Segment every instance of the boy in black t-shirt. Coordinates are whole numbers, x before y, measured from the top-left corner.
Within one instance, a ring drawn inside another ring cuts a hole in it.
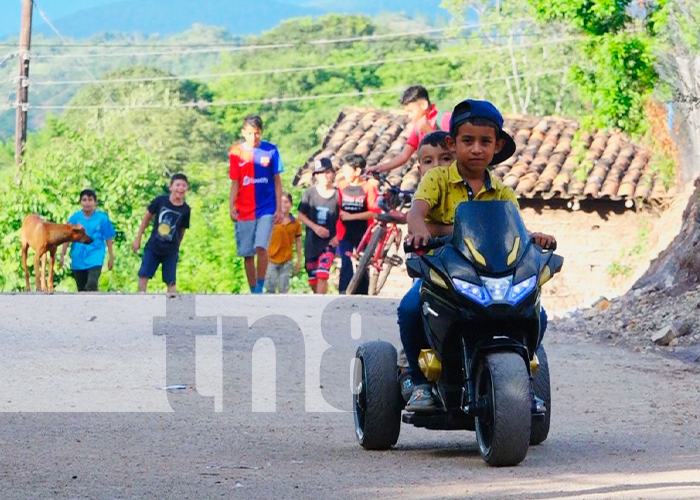
[[[336,227],[339,211],[339,204],[338,191],[333,186],[335,175],[331,161],[327,158],[323,158],[315,162],[313,173],[316,184],[308,189],[302,196],[298,209],[298,219],[306,225],[305,250],[306,267],[309,283],[315,294],[327,294],[328,282],[335,249],[338,245],[336,234]]]
[[[154,275],[159,265],[162,265],[162,277],[167,286],[168,296],[176,296],[176,270],[179,257],[179,247],[190,222],[190,208],[183,199],[189,187],[188,178],[183,174],[176,174],[171,177],[170,188],[170,195],[162,195],[155,198],[149,205],[140,227],[137,237],[132,246],[132,250],[137,254],[140,248],[142,237],[152,218],[156,216],[151,233],[145,247],[141,266],[138,273],[139,279],[138,288],[139,292],[146,292],[148,282]]]

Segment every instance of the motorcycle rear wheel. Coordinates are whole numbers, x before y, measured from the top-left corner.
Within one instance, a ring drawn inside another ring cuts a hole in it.
[[[354,391],[353,400],[355,431],[359,444],[367,450],[388,450],[398,441],[401,423],[401,413],[404,402],[399,385],[396,366],[397,352],[394,346],[387,342],[378,340],[361,344],[356,353],[356,362],[353,380]]]
[[[475,420],[477,440],[483,460],[491,466],[514,466],[521,462],[527,454],[531,433],[531,404],[529,375],[523,358],[515,352],[495,352],[487,355],[480,362],[475,380],[477,400],[483,404],[484,408],[483,416],[477,416]]]
[[[539,345],[536,353],[539,361],[539,367],[536,374],[533,378],[533,389],[536,396],[544,401],[546,409],[545,417],[543,421],[539,421],[533,420],[531,430],[530,445],[538,445],[547,439],[550,428],[551,416],[551,396],[550,377],[547,356],[543,345]]]

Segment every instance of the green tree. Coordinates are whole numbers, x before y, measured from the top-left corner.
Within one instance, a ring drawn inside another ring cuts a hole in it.
[[[207,113],[184,107],[174,107],[165,109],[126,109],[91,110],[75,109],[59,118],[51,118],[42,132],[32,135],[28,143],[25,166],[20,173],[19,184],[9,183],[0,187],[0,232],[4,241],[0,253],[0,290],[23,289],[24,281],[19,256],[19,229],[25,214],[38,213],[48,221],[63,222],[78,208],[78,193],[89,186],[98,192],[101,210],[106,211],[123,237],[116,242],[116,263],[114,271],[103,274],[101,287],[110,290],[135,291],[139,259],[130,249],[150,199],[167,191],[169,173],[184,172],[192,178],[191,192],[187,201],[193,205],[192,230],[183,243],[181,266],[184,271],[179,288],[184,291],[236,291],[244,281],[242,270],[236,267],[235,248],[228,211],[228,195],[227,166],[222,162],[229,140],[222,128]],[[207,89],[200,84],[185,82],[122,84],[109,87],[109,101],[117,106],[171,103],[177,105],[207,95]],[[103,102],[102,88],[87,86],[74,98],[73,106],[87,106]],[[58,270],[57,290],[74,290],[73,280],[65,280],[66,270]],[[143,68],[136,68],[113,76],[159,74]],[[151,289],[163,289],[162,283],[156,278]]]
[[[646,10],[637,12],[635,18],[631,9],[632,0],[560,0],[553,2],[546,0],[528,0],[535,8],[539,19],[544,22],[562,21],[573,31],[585,34],[589,37],[584,50],[585,57],[578,61],[573,70],[574,79],[583,99],[590,104],[592,125],[599,127],[614,127],[633,133],[641,132],[645,129],[643,104],[649,98],[658,78],[654,65],[655,59],[653,38],[659,29],[657,12],[665,6],[665,0],[645,3]]]
[[[528,52],[529,66],[540,68],[551,68],[551,63],[570,70],[561,81],[555,78],[523,83],[520,88],[515,87],[516,78],[508,88],[512,108],[522,107],[523,97],[537,93],[545,100],[536,106],[539,110],[551,106],[552,96],[558,96],[554,103],[556,110],[567,109],[562,100],[564,88],[569,91],[568,83],[573,83],[575,94],[567,115],[586,118],[587,125],[600,128],[611,127],[634,133],[644,132],[645,124],[643,108],[659,78],[654,67],[657,33],[663,28],[666,0],[644,0],[641,6],[631,0],[512,0],[492,2],[485,0],[445,0],[444,4],[450,8],[458,21],[468,9],[478,12],[482,22],[498,22],[478,31],[486,38],[506,35],[506,42],[501,43],[500,53],[510,52],[514,40],[549,35],[562,41],[557,45],[543,48],[543,53],[539,55]],[[505,78],[509,68],[524,67],[511,53],[509,66],[507,58],[493,58]],[[574,107],[579,98],[585,107],[583,113]],[[529,18],[537,19],[536,25]]]
[[[463,40],[456,44],[456,49],[461,53],[463,78],[481,82],[469,88],[474,93],[474,97],[490,100],[505,112],[516,114],[546,115],[551,114],[579,117],[582,107],[578,94],[571,86],[567,70],[581,53],[581,40],[577,37],[567,33],[559,22],[554,22],[547,25],[538,25],[534,19],[535,9],[525,0],[513,0],[493,2],[486,0],[444,0],[443,5],[453,14],[453,23],[459,26],[466,18],[468,13],[478,17],[478,26],[466,30]]]

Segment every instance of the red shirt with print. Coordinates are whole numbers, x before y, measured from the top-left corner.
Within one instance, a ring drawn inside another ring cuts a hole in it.
[[[338,186],[340,210],[350,213],[359,213],[370,211],[377,213],[382,212],[378,205],[378,191],[376,186],[367,182],[357,185],[350,185],[344,180],[339,182]],[[362,237],[367,229],[369,221],[365,220],[342,221],[338,216],[336,227],[336,233],[338,240],[344,240],[356,245],[361,241]]]

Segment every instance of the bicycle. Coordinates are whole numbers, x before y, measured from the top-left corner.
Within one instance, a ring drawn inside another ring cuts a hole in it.
[[[355,291],[367,272],[369,273],[369,295],[377,295],[385,285],[392,268],[403,264],[403,260],[398,254],[399,249],[402,242],[402,231],[398,224],[406,224],[406,214],[401,211],[411,203],[413,191],[403,191],[395,186],[390,186],[380,194],[378,204],[382,211],[370,224],[358,246],[352,256],[353,260],[358,260],[355,272],[346,290],[346,295],[352,295]]]

